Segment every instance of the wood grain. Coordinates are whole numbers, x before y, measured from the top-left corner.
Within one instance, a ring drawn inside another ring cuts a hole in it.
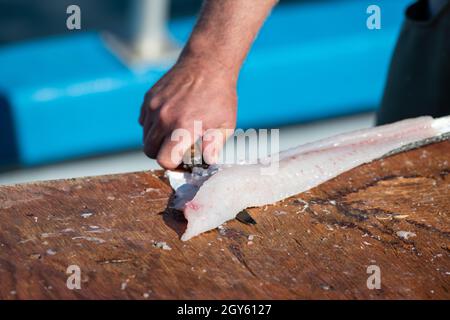
[[[235,221],[229,222],[220,230],[214,230],[184,243],[178,239],[187,224],[181,214],[165,209],[172,191],[159,172],[145,172],[0,187],[0,299],[9,299],[291,299],[329,298],[342,299],[450,299],[450,280],[449,216],[450,210],[450,141],[444,141],[358,167],[314,189],[271,206],[249,209],[258,225],[248,226]],[[69,290],[66,285],[68,265],[78,265],[81,269],[81,290]],[[366,286],[368,265],[378,265],[381,271],[381,289],[370,290]],[[154,245],[163,240],[171,249],[165,250]],[[400,231],[412,232],[415,236],[405,239]]]

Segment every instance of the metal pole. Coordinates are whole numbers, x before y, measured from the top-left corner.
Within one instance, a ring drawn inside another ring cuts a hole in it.
[[[131,11],[131,48],[137,56],[143,59],[153,59],[159,57],[167,48],[169,41],[166,26],[169,16],[170,0],[133,0]]]

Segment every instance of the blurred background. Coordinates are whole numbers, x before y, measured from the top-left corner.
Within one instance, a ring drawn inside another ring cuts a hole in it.
[[[201,4],[201,0],[0,0],[0,184],[144,170],[158,168],[156,162],[147,158],[140,150],[142,133],[137,121],[143,95],[173,63],[191,31]],[[281,128],[281,149],[341,132],[373,125],[375,111],[381,98],[390,58],[402,23],[404,10],[411,0],[281,0],[261,31],[243,67],[238,88],[239,99],[238,128]],[[369,30],[366,25],[367,7],[376,3],[381,9],[381,30]],[[67,7],[74,4],[81,8],[81,30],[67,30]]]

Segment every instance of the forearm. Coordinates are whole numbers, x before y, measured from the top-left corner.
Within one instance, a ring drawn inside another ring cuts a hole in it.
[[[147,92],[141,109],[140,122],[144,129],[144,151],[150,158],[156,158],[163,168],[176,168],[193,143],[199,138],[198,134],[209,137],[202,142],[204,159],[210,164],[216,162],[219,152],[229,133],[236,125],[237,96],[236,85],[240,68],[261,26],[277,0],[205,0],[199,19],[177,63]],[[189,133],[190,139],[180,142],[171,138],[176,129],[184,129]],[[194,121],[202,120],[202,132],[194,131]],[[207,135],[207,130],[223,133],[219,138],[215,139]]]
[[[200,15],[199,19],[180,57],[180,61],[193,60],[203,64],[207,64],[226,72],[232,77],[237,79],[240,68],[258,32],[272,8],[274,7],[278,0],[205,0]]]

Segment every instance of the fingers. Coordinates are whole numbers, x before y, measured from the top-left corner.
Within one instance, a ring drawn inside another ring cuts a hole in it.
[[[160,99],[156,99],[153,94],[152,91],[157,90],[153,87],[150,91],[147,92],[144,98],[144,100],[141,107],[139,118],[138,120],[141,126],[144,126],[146,122],[147,116],[151,116],[160,106],[161,102],[160,103]]]
[[[232,128],[208,129],[203,133],[201,123],[199,128],[195,127],[195,121],[190,125],[185,125],[190,122],[183,121],[184,125],[179,125],[178,128],[174,128],[173,121],[167,111],[162,109],[152,110],[144,104],[142,108],[147,111],[142,112],[140,121],[143,126],[143,131],[144,153],[149,157],[157,160],[160,165],[167,169],[176,168],[182,161],[188,159],[183,159],[186,153],[197,140],[203,135],[202,147],[203,159],[207,164],[214,164],[218,162],[221,150],[226,141],[233,132]],[[174,119],[180,124],[179,118]]]
[[[205,132],[203,136],[202,148],[203,154],[203,158],[206,163],[210,165],[218,163],[220,153],[226,141],[231,134],[232,136],[233,130],[231,129],[226,129],[222,128],[220,129],[210,129]]]
[[[158,112],[155,106],[156,101],[152,99],[152,95],[149,90],[146,95],[143,102],[139,119],[139,122],[143,128],[143,135],[144,153],[151,158],[156,158],[158,151],[164,137],[164,132],[161,126],[158,121],[155,121],[155,117]]]
[[[184,157],[191,148],[191,147],[202,135],[194,131],[196,130],[185,128],[175,130],[164,138],[157,156],[158,163],[163,167],[167,169],[173,169],[177,167],[185,160]],[[203,135],[202,140],[203,158],[206,163],[211,165],[218,162],[220,153],[227,139],[233,134],[233,130],[221,128],[222,129],[208,129]]]
[[[155,122],[152,120],[151,115],[147,114],[145,117],[143,128],[143,142],[145,146],[146,142],[147,137]]]
[[[152,123],[151,121],[147,121],[147,115],[149,111],[147,105],[147,98],[144,98],[144,100],[141,107],[140,114],[138,121],[141,126],[143,127],[143,130],[142,141],[145,146],[145,139],[147,135]]]
[[[183,158],[186,153],[200,136],[199,134],[195,133],[193,129],[180,128],[175,130],[170,134],[165,137],[157,156],[157,160],[160,165],[164,168],[169,169],[173,169],[179,166],[182,162]]]
[[[157,157],[160,147],[164,139],[165,135],[165,130],[160,126],[158,122],[152,122],[150,129],[143,129],[147,132],[144,141],[144,153],[149,157],[153,159]],[[151,125],[147,122],[145,125],[146,128]]]
[[[139,124],[142,126],[144,126],[146,114],[147,107],[146,109],[145,101],[141,107],[140,114],[138,120]]]
[[[141,126],[144,126],[145,121],[148,110],[149,102],[149,96],[150,96],[149,92],[147,92],[144,98],[144,100],[141,106],[140,113],[138,121]]]

